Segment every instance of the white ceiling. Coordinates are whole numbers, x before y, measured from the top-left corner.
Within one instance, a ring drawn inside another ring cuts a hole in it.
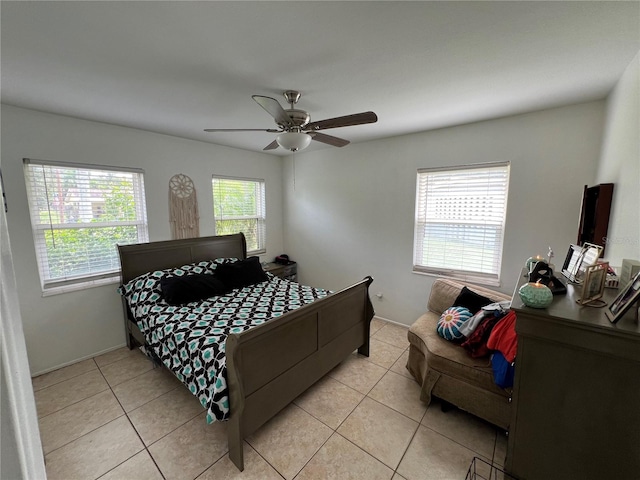
[[[250,98],[253,93],[274,97],[286,108],[281,92],[287,88],[303,91],[298,107],[308,111],[313,121],[370,110],[379,114],[377,124],[331,129],[326,133],[359,142],[602,98],[606,96],[640,48],[640,2],[349,2],[306,1],[216,2],[111,2],[1,1],[1,98],[3,103],[258,151],[274,139],[274,134],[262,132],[204,133],[203,128],[275,128],[272,118]],[[310,149],[335,148],[313,141]],[[288,153],[279,148],[274,154]]]

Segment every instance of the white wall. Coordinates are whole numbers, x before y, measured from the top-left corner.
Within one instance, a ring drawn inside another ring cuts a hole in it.
[[[200,215],[200,232],[202,236],[215,234],[212,213],[211,175],[217,174],[265,179],[267,207],[267,252],[264,258],[271,258],[282,252],[282,159],[278,157],[147,132],[2,105],[2,170],[9,208],[7,219],[12,242],[18,289],[31,372],[37,374],[122,345],[125,341],[121,303],[116,284],[42,298],[29,215],[22,163],[22,158],[28,158],[108,165],[130,166],[144,169],[150,241],[170,239],[168,209],[168,181],[175,173],[184,173],[193,179],[197,191]]]
[[[213,173],[264,178],[267,183],[267,259],[285,251],[298,261],[301,282],[337,290],[371,274],[374,278],[371,293],[383,292],[382,301],[372,296],[378,316],[410,325],[423,310],[433,277],[411,273],[416,170],[423,167],[511,160],[512,168],[501,291],[511,293],[518,272],[528,255],[546,253],[548,244],[554,247],[560,264],[569,243],[575,241],[582,188],[596,179],[606,102],[600,101],[355,145],[298,154],[285,160],[272,156],[2,105],[2,167],[9,204],[8,223],[14,246],[14,258],[26,340],[32,375],[125,344],[120,300],[114,285],[43,298],[40,289],[22,169],[22,157],[112,165],[125,165],[144,168],[151,241],[169,239],[167,180],[175,173],[185,173],[195,180],[200,206],[202,235],[215,234],[211,214],[211,177]]]
[[[502,291],[512,293],[518,274],[526,259],[533,254],[546,254],[548,244],[556,251],[556,263],[561,263],[569,244],[576,241],[583,186],[594,182],[601,145],[605,102],[599,101],[349,146],[299,154],[285,159],[285,250],[298,264],[301,282],[336,289],[346,286],[369,274],[375,278],[370,293],[384,293],[381,301],[372,295],[377,316],[410,325],[424,310],[433,277],[412,274],[412,258],[416,172],[418,168],[504,161],[511,161],[511,176],[502,272]]]
[[[596,183],[614,183],[613,202],[607,239],[606,256],[612,266],[620,266],[624,258],[640,260],[640,52],[629,65],[608,98],[602,151]]]

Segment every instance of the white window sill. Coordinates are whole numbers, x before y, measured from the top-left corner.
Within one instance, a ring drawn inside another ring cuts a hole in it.
[[[95,279],[62,285],[46,287],[43,286],[42,297],[46,297],[78,291],[112,284],[116,284],[120,282],[119,273],[117,276]]]
[[[471,283],[483,286],[487,286],[500,287],[501,285],[500,279],[496,279],[487,277],[467,275],[456,275],[455,273],[437,272],[429,272],[413,269],[411,273],[438,278],[446,278],[463,283]]]

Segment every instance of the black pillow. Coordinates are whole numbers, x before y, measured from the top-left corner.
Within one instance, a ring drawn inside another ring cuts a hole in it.
[[[460,293],[454,302],[452,306],[457,307],[455,306],[467,308],[473,314],[477,313],[484,306],[494,303],[492,300],[486,297],[472,291],[465,286]]]
[[[164,277],[160,280],[161,292],[166,302],[174,306],[201,300],[217,295],[221,295],[230,290],[221,281],[211,274],[193,274],[191,275],[168,277]]]
[[[268,280],[268,276],[263,270],[258,257],[249,257],[248,259],[231,263],[218,265],[215,270],[214,275],[230,289],[236,289],[262,282]]]

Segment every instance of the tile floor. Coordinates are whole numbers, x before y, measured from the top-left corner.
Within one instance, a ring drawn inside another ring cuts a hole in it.
[[[206,424],[204,411],[197,400],[164,368],[156,368],[137,350],[120,349],[34,378],[33,382],[48,479],[232,479],[362,479],[423,480],[428,479],[463,480],[474,456],[502,466],[506,451],[506,437],[493,426],[456,409],[443,414],[437,401],[427,408],[419,399],[419,387],[405,369],[408,353],[407,328],[373,319],[371,331],[371,354],[368,359],[355,353],[245,441],[245,470],[241,474],[228,458],[225,423]],[[477,478],[499,478],[486,469]]]

